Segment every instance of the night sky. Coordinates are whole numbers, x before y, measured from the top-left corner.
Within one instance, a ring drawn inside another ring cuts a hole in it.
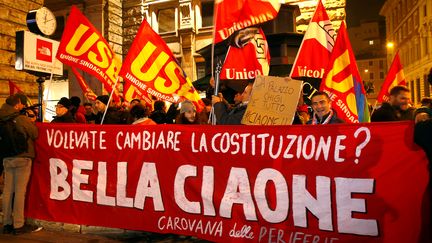
[[[358,26],[361,20],[367,20],[376,19],[380,17],[379,12],[385,1],[386,0],[346,0],[347,23],[348,27],[353,26]]]

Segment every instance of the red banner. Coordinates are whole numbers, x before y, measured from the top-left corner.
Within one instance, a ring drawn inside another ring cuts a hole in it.
[[[377,101],[378,103],[382,103],[383,101],[388,102],[389,102],[390,90],[394,87],[398,85],[401,85],[406,86],[406,82],[402,65],[400,60],[399,53],[400,52],[397,52],[394,58],[385,80],[382,85],[381,89],[377,97]]]
[[[141,97],[147,97],[151,95],[161,100],[165,100],[171,102],[177,102],[186,99],[192,101],[200,111],[204,106],[199,95],[189,79],[181,68],[177,63],[170,49],[159,35],[153,31],[151,27],[144,19],[129,50],[119,75],[124,78],[126,87],[135,87],[137,95]],[[127,94],[132,96],[134,92],[126,92]]]
[[[119,59],[103,37],[84,15],[73,5],[62,36],[57,54],[57,59],[70,66],[78,68],[94,76],[101,81],[109,93],[111,93],[114,86],[121,67],[121,60]],[[114,101],[120,101],[117,89],[113,96]]]
[[[269,75],[270,55],[269,48],[263,31],[259,28],[248,28],[257,33],[251,35],[252,37],[247,44],[240,48],[232,46],[229,47],[220,75],[220,79],[232,79],[236,80],[241,79],[255,79],[258,75],[265,76]]]
[[[36,142],[37,157],[34,162],[26,210],[28,217],[52,221],[197,236],[211,241],[296,242],[418,242],[422,225],[427,214],[422,212],[422,201],[427,198],[426,187],[428,181],[427,160],[423,151],[413,143],[413,123],[399,123],[353,124],[310,126],[149,126],[117,126],[38,124],[40,136]]]
[[[9,95],[11,96],[15,94],[20,92],[23,93],[23,92],[16,84],[9,80],[8,83],[9,81]]]
[[[302,41],[291,71],[290,77],[303,77],[318,78],[322,79],[329,62],[331,53],[333,49],[336,34],[325,8],[320,0],[311,19]]]
[[[280,1],[276,0],[215,0],[215,44],[226,39],[236,31],[252,26],[260,24],[273,19],[276,17],[280,7]]]

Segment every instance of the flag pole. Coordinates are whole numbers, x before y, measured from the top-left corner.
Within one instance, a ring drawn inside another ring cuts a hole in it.
[[[378,101],[376,100],[373,106],[370,116],[372,116],[374,112],[376,109],[376,108]]]
[[[217,15],[216,2],[214,5],[214,9],[213,13],[214,13],[213,25],[212,38],[211,57],[211,79],[214,78],[214,61],[215,37],[216,33],[215,30],[217,21],[218,13]],[[216,116],[214,112],[214,106],[212,103],[212,107],[209,115],[209,119],[212,125],[216,125]],[[218,89],[219,85],[219,75],[217,75],[217,77],[214,82],[214,95],[217,96],[219,91]]]
[[[46,110],[46,106],[47,106],[46,102],[48,99],[48,95],[51,88],[52,81],[53,77],[54,67],[55,58],[53,58],[52,66],[51,70],[50,75],[48,86],[45,93],[42,89],[42,85],[43,83],[47,84],[46,83],[41,76],[37,81],[39,84],[39,91],[41,94],[38,101],[39,105],[38,121],[41,122],[43,122],[44,118],[44,114],[43,116],[44,110],[44,106]]]
[[[106,106],[106,108],[103,115],[100,125],[102,125],[108,109],[112,98],[114,92],[115,92],[118,81],[120,77],[118,75],[114,84],[111,92],[109,98],[108,102]]]

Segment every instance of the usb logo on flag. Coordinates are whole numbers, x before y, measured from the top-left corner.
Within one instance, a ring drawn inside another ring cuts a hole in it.
[[[36,59],[41,61],[52,62],[52,43],[39,39],[37,39],[36,52]]]

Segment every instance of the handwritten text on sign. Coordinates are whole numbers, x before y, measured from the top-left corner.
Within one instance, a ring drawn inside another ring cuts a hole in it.
[[[242,124],[251,125],[289,125],[292,123],[296,109],[296,105],[298,101],[302,87],[302,81],[293,80],[288,78],[283,78],[267,76],[258,76],[254,83],[250,100],[244,116],[242,120]]]

